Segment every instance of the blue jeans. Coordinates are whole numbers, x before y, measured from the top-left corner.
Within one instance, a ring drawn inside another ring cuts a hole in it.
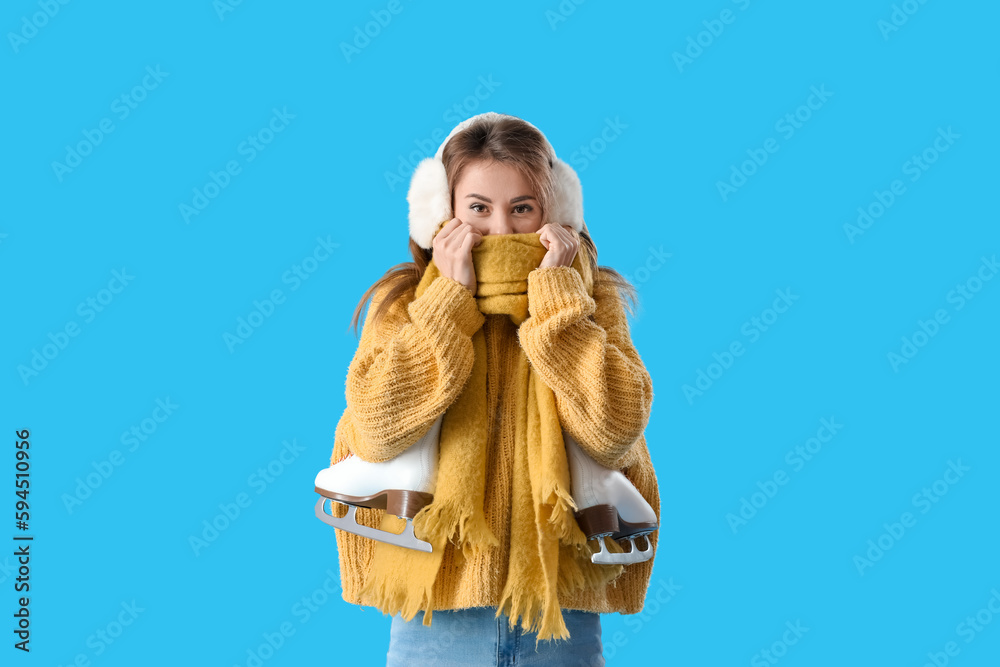
[[[509,631],[508,616],[495,617],[496,607],[481,607],[457,610],[434,611],[431,626],[423,626],[423,611],[407,623],[398,615],[392,617],[387,667],[409,667],[438,666],[442,667],[531,666],[603,667],[600,614],[576,610],[562,610],[563,617],[571,636],[569,640],[541,641],[536,652],[536,633],[523,631],[519,625]]]

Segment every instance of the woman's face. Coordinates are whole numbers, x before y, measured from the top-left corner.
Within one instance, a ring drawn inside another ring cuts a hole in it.
[[[538,232],[543,223],[542,210],[533,190],[522,174],[512,166],[497,162],[478,160],[466,165],[455,188],[454,197],[454,215],[477,230],[482,235],[491,235]]]

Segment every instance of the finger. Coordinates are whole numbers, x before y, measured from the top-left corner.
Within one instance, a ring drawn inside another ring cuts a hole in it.
[[[466,234],[470,232],[475,232],[475,228],[471,225],[456,217],[457,225],[453,233],[455,240],[455,247],[460,246],[464,239]]]
[[[463,255],[468,255],[473,247],[477,246],[482,240],[482,236],[475,229],[470,226],[466,226],[464,237],[462,237],[461,248]]]
[[[567,246],[578,247],[580,238],[576,230],[572,227],[568,225],[562,225],[559,229],[562,238],[566,239]]]
[[[568,247],[572,246],[572,238],[566,229],[565,229],[560,226],[553,225],[551,228],[550,238],[559,246],[564,247]]]
[[[459,223],[457,227],[452,232],[448,240],[449,242],[449,247],[453,249],[457,249],[461,248],[468,233],[469,229],[466,225]]]
[[[550,237],[550,233],[547,225],[543,225],[536,233],[538,234],[539,240],[546,249],[550,248],[549,247]]]
[[[458,218],[453,218],[440,226],[439,230],[435,233],[434,241],[438,241],[439,236],[442,243],[447,240],[452,232],[459,223]]]

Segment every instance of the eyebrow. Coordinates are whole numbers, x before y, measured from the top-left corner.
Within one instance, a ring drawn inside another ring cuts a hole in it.
[[[530,195],[521,195],[510,200],[510,203],[516,203],[525,200],[534,200],[535,198]],[[474,193],[470,193],[465,197],[468,198],[475,197],[483,200],[488,203],[493,203],[492,200],[482,195]]]

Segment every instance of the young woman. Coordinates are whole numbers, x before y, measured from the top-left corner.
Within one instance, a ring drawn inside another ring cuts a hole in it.
[[[654,562],[649,558],[624,565],[593,562],[594,545],[576,523],[569,470],[585,458],[615,472],[656,518],[641,525],[625,522],[620,504],[613,538],[645,533],[648,549],[655,549],[659,502],[656,478],[643,434],[653,401],[651,378],[630,339],[624,299],[636,300],[634,288],[613,269],[597,266],[597,250],[583,222],[578,180],[537,128],[519,118],[490,112],[471,118],[454,129],[435,156],[418,166],[409,195],[412,262],[393,267],[365,293],[353,317],[356,328],[365,302],[374,294],[346,383],[347,407],[337,426],[331,465],[352,457],[371,463],[389,462],[432,436],[441,439],[432,501],[413,518],[416,534],[434,547],[427,552],[404,548],[337,530],[344,600],[393,614],[387,665],[603,665],[599,613],[639,613]],[[361,526],[398,533],[405,522],[371,505],[358,508],[354,517]]]

